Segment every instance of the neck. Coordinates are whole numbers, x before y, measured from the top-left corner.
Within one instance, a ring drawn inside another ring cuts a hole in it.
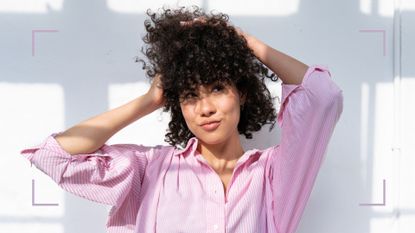
[[[238,160],[244,153],[243,147],[241,145],[240,140],[238,135],[231,137],[226,141],[220,144],[216,144],[212,145],[206,144],[199,140],[199,143],[197,149],[216,171],[221,172],[225,172],[230,169],[232,170]]]

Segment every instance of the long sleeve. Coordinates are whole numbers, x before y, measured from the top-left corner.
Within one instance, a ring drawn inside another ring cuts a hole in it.
[[[138,197],[147,164],[153,155],[155,147],[148,147],[140,145],[130,144],[117,144],[109,145],[105,144],[94,153],[71,155],[65,151],[63,149],[53,137],[60,133],[53,133],[44,140],[40,145],[22,150],[20,153],[24,156],[34,165],[43,172],[52,178],[60,187],[69,192],[92,201],[119,207],[128,194]]]
[[[314,65],[309,67],[301,84],[297,85],[291,84],[282,84],[282,103],[277,120],[281,128],[281,141],[274,153],[271,160],[271,169],[272,205],[275,223],[279,233],[294,233],[298,225],[326,152],[327,145],[343,110],[343,92],[333,81],[330,73],[324,66]]]

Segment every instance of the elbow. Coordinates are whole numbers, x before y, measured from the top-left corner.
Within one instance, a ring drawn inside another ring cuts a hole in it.
[[[316,94],[317,95],[319,100],[324,106],[329,108],[336,107],[341,107],[342,109],[343,97],[343,91],[333,80],[329,79],[326,80],[328,81],[323,84],[321,82],[322,88],[317,91]]]
[[[338,104],[343,102],[343,93],[342,89],[340,89],[335,83],[333,87],[329,92],[328,90],[328,97],[326,99],[328,100],[328,104],[331,105],[338,105]]]
[[[338,121],[343,111],[343,91],[339,88],[337,87],[331,91],[327,95],[324,99],[323,109],[326,114],[331,114],[335,115],[336,122]]]
[[[343,111],[343,92],[340,88],[339,91],[335,99],[336,113],[337,114],[336,117],[336,121],[338,121]]]
[[[335,83],[328,69],[316,69],[320,72],[312,72],[309,76],[305,81],[303,85],[308,91],[310,97],[316,105],[320,106],[322,109],[326,110],[327,108],[340,107],[340,111],[342,108],[343,96],[343,92],[341,88]]]

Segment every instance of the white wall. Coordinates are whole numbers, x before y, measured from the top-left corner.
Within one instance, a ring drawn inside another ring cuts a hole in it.
[[[321,169],[298,231],[306,233],[348,233],[353,232],[386,233],[407,233],[415,231],[415,188],[413,184],[415,159],[414,135],[415,65],[415,48],[411,42],[415,40],[415,5],[413,0],[356,0],[352,1],[328,0],[277,0],[237,1],[179,1],[182,5],[191,2],[209,10],[214,9],[229,14],[232,22],[276,48],[295,57],[308,65],[323,64],[329,68],[337,84],[344,90],[344,111],[328,148],[327,157]],[[156,9],[166,3],[174,4],[175,1],[102,0],[98,1],[64,0],[1,0],[0,5],[0,133],[2,153],[0,159],[0,232],[61,233],[104,232],[108,207],[85,200],[63,191],[45,175],[31,166],[19,153],[20,149],[40,143],[47,135],[67,128],[84,119],[120,105],[142,94],[149,86],[139,64],[133,61],[143,43],[140,37],[144,35],[144,11],[148,8]],[[163,140],[169,114],[157,111],[128,126],[110,139],[109,143],[136,143],[148,145],[166,144]],[[268,133],[268,125],[251,141],[243,140],[245,147],[265,148],[279,142],[279,128]],[[36,188],[36,202],[56,204],[58,206],[32,206],[32,179]],[[268,85],[274,96],[280,95],[280,83]],[[48,32],[35,32],[34,52],[32,46],[32,30],[56,30]],[[385,180],[385,203],[383,199],[383,180]],[[365,206],[360,203],[383,204]]]

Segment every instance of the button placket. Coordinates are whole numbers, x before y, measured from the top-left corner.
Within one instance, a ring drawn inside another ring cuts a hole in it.
[[[222,187],[222,183],[220,179],[214,170],[205,163],[201,170],[203,171],[207,194],[208,199],[206,201],[206,221],[209,233],[216,233],[223,232],[222,230],[224,222],[224,200],[223,191],[221,195],[220,191]]]

